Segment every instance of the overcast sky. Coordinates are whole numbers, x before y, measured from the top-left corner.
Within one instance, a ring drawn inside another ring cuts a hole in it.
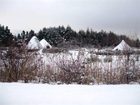
[[[140,36],[140,0],[0,0],[0,24],[9,26],[9,27],[13,33],[23,30],[28,30],[33,29],[36,31],[43,28],[44,27],[52,27],[62,25],[66,26],[69,25],[75,30],[91,28],[94,30],[98,31],[102,29],[108,31],[112,31],[116,33],[123,34],[133,35],[137,34],[137,36]]]

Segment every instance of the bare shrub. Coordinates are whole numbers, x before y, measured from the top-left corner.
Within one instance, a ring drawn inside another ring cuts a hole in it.
[[[0,58],[2,65],[3,69],[2,67],[2,74],[3,76],[2,81],[11,82],[17,82],[19,80],[23,80],[24,82],[28,82],[32,80],[35,80],[36,74],[38,70],[38,69],[40,66],[39,60],[40,60],[36,53],[34,52],[28,52],[28,49],[27,51],[26,47],[19,48],[15,47],[9,47],[7,51],[6,50],[1,52],[1,58]]]
[[[136,61],[139,61],[139,55],[138,54],[134,54],[136,55],[134,56]]]
[[[112,62],[112,57],[108,55],[107,55],[105,59],[104,57],[104,62]]]
[[[40,79],[39,82],[46,83],[55,83],[56,81],[56,76],[55,78],[56,74],[54,70],[52,70],[54,69],[49,66],[51,65],[46,65],[45,68],[40,70],[39,73],[41,73]],[[39,75],[38,74],[38,76],[39,76]]]
[[[69,59],[65,59],[65,58],[59,60],[59,61],[57,64],[58,68],[59,68],[57,73],[56,74],[56,80],[60,81],[63,83],[68,83],[66,84],[75,83],[73,82],[80,84],[98,84],[102,83],[107,84],[123,84],[130,83],[131,81],[135,81],[139,80],[140,76],[139,75],[139,66],[136,66],[136,62],[134,59],[130,58],[130,54],[129,56],[125,55],[117,55],[118,59],[115,61],[115,65],[113,62],[112,55],[108,55],[104,60],[104,62],[99,62],[98,60],[98,56],[95,55],[94,58],[96,59],[90,58],[88,58],[90,60],[87,60],[87,58],[83,58],[85,59],[81,59],[81,57],[77,57],[77,59],[72,59],[74,58]],[[78,56],[81,56],[80,52]],[[117,62],[117,66],[116,64]],[[105,62],[107,63],[104,63]]]
[[[57,63],[58,67],[62,70],[59,72],[59,75],[62,75],[61,78],[62,76],[61,80],[62,82],[67,83],[69,84],[73,82],[77,82],[80,83],[82,74],[83,73],[83,69],[84,67],[80,64],[82,63],[77,60],[72,60],[74,61],[69,60],[65,61],[66,60],[63,61],[62,59],[58,65]]]
[[[83,63],[85,59],[84,58],[83,54],[80,50],[78,53],[77,59],[74,59],[71,55],[71,58],[69,59],[64,58],[66,57],[61,57],[63,58],[58,61],[60,62],[56,62],[56,64],[59,69],[57,73],[58,73],[57,77],[58,81],[61,81],[63,83],[68,83],[66,84],[75,83],[81,84],[90,83],[89,80],[90,82],[89,78],[90,79],[87,74],[88,74],[88,70],[87,72],[84,64],[85,63]]]
[[[59,53],[67,51],[66,49],[62,48],[52,48],[50,49],[43,49],[42,53],[43,52],[44,53]]]
[[[46,64],[42,59],[40,55],[35,51],[29,52],[26,48],[22,47],[23,48],[19,48],[13,47],[15,48],[9,48],[5,50],[1,50],[0,55],[0,81],[9,82],[11,82],[21,80],[27,83],[27,82],[31,82],[36,81],[34,82],[49,83],[55,83],[62,84],[64,83],[69,84],[73,83],[82,84],[102,84],[100,83],[107,84],[127,84],[133,81],[134,82],[140,82],[140,70],[139,61],[137,60],[137,56],[135,56],[120,54],[116,55],[115,62],[113,61],[114,55],[106,55],[106,58],[102,61],[99,57],[98,55],[94,55],[88,56],[85,55],[84,51],[80,50],[77,55],[77,51],[71,54],[64,52],[58,53],[54,53],[48,54],[47,51],[44,55],[46,54],[46,61],[50,63],[51,64]],[[50,59],[47,59],[48,56],[50,56]]]
[[[100,60],[97,55],[91,55],[90,58],[87,58],[87,63],[101,62],[100,61]]]

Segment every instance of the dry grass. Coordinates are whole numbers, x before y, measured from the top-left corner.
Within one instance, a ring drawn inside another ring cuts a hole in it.
[[[133,81],[134,82],[138,82],[140,79],[140,66],[136,65],[137,58],[138,54],[136,57],[136,60],[127,57],[131,57],[127,55],[122,55],[118,56],[117,63],[116,67],[114,69],[113,64],[112,55],[107,56],[104,60],[104,64],[98,57],[99,56],[91,56],[87,59],[83,57],[86,56],[80,51],[78,55],[77,59],[69,58],[71,59],[65,59],[65,57],[60,57],[59,61],[54,63],[56,63],[54,68],[52,65],[48,65],[42,62],[41,57],[35,52],[29,52],[24,49],[20,49],[14,48],[16,49],[8,49],[8,51],[3,53],[3,52],[0,53],[1,55],[1,62],[3,66],[0,71],[0,81],[5,82],[16,82],[20,80],[21,80],[27,83],[28,82],[32,82],[32,81],[44,83],[53,83],[64,84],[62,83],[70,84],[74,83],[81,84],[102,84],[100,83],[107,84],[127,84]],[[108,65],[104,65],[105,62]]]

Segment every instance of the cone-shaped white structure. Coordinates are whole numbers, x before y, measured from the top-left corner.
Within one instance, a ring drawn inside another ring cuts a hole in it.
[[[122,40],[120,44],[116,46],[113,50],[115,51],[116,50],[125,51],[129,51],[133,49],[123,40]]]
[[[45,39],[43,39],[40,41],[40,45],[41,44],[43,49],[49,48],[53,48],[52,47]]]
[[[27,46],[29,50],[30,49],[41,49],[42,47],[42,46],[39,41],[37,37],[35,36],[33,36],[29,42]]]

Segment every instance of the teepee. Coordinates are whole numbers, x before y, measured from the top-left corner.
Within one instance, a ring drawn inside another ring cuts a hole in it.
[[[33,36],[29,42],[27,46],[28,49],[41,49],[42,47],[42,46],[39,41],[37,37],[35,36]]]
[[[122,40],[120,44],[116,46],[113,50],[116,51],[116,50],[123,51],[129,51],[133,49],[123,40]]]
[[[52,47],[45,39],[43,39],[40,41],[40,45],[41,44],[43,49],[49,48],[53,48]]]

